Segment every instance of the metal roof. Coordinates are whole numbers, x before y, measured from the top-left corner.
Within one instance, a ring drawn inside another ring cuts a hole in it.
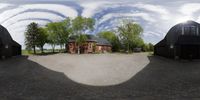
[[[6,28],[4,28],[1,24],[0,26],[0,38],[1,44],[6,45],[20,46],[21,46],[21,45],[17,43],[17,42],[13,40],[10,34]]]
[[[97,45],[106,45],[111,46],[111,43],[107,40],[103,38],[99,38],[99,37],[92,35],[88,34],[86,35],[87,37],[87,41],[92,41],[97,43]],[[71,36],[69,38],[69,42],[75,42],[75,41],[78,36],[76,35]]]
[[[187,40],[192,39],[196,37],[198,36],[196,35],[192,36],[194,34],[191,32],[187,33],[186,38],[185,36],[183,40],[183,38],[179,40],[179,37],[182,36],[183,28],[184,28],[184,32],[186,30],[186,31],[190,31],[191,30],[187,30],[183,27],[192,27],[192,26],[196,27],[198,31],[197,30],[197,34],[199,34],[200,37],[200,24],[194,21],[190,21],[192,20],[188,21],[184,23],[180,23],[172,27],[166,35],[164,39],[157,44],[155,45],[157,46],[164,45],[162,44],[169,45],[173,45],[177,43],[178,40],[179,44],[181,43],[179,42],[185,42],[183,43],[188,42],[190,42],[191,45],[191,41],[187,41]],[[192,41],[193,43],[196,42],[200,42],[200,41]],[[191,34],[192,37],[190,37]]]

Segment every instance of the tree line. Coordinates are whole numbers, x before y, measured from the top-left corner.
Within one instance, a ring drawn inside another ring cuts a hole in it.
[[[92,18],[87,18],[80,16],[77,17],[73,19],[69,18],[59,22],[52,22],[45,25],[45,27],[40,27],[37,23],[33,22],[28,25],[25,32],[25,41],[26,49],[29,50],[33,50],[35,55],[36,53],[36,48],[40,48],[40,49],[43,54],[44,50],[43,48],[45,44],[49,44],[52,48],[52,52],[55,52],[55,48],[56,46],[60,46],[61,51],[62,50],[64,46],[66,51],[67,50],[65,45],[68,43],[69,39],[70,36],[75,35],[78,37],[75,41],[78,46],[78,53],[80,53],[80,47],[84,44],[87,39],[86,34],[88,33],[86,32],[91,32],[94,30],[95,20]],[[153,51],[153,44],[145,44],[141,36],[143,29],[139,24],[130,20],[124,20],[122,24],[118,27],[116,31],[102,31],[98,33],[97,32],[97,36],[107,39],[112,45],[112,51],[115,52],[133,52],[135,48],[140,48],[144,51]]]

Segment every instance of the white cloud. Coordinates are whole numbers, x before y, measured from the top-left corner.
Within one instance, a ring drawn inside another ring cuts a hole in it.
[[[43,12],[26,12],[28,13],[24,13],[16,16],[12,18],[11,18],[5,22],[1,24],[6,27],[11,24],[14,23],[18,22],[18,20],[22,19],[37,18],[45,18],[50,19],[56,21],[62,20],[65,19],[61,17],[51,13]]]
[[[25,5],[21,7],[24,7],[26,9],[44,9],[54,11],[62,14],[69,17],[75,18],[78,14],[78,12],[74,9],[71,7],[66,6],[58,4],[33,4],[29,5]]]
[[[100,11],[100,8],[106,6],[104,5],[109,3],[110,2],[102,1],[98,1],[94,2],[84,2],[80,4],[84,9],[82,15],[82,16],[87,17],[92,17],[94,13],[95,14],[99,9]]]
[[[11,26],[7,27],[7,29],[16,30],[14,29],[23,28],[21,27],[26,28],[28,24],[33,23],[31,22],[39,23],[40,27],[42,25],[44,25],[48,23],[48,21],[42,20],[24,20],[26,21],[21,21],[16,23]]]
[[[12,4],[2,3],[0,5],[0,9],[3,9],[7,7],[12,6]]]
[[[183,14],[187,15],[191,15],[200,10],[200,3],[189,3],[184,5],[180,8],[180,10],[179,11]]]
[[[138,3],[139,4],[135,4],[131,6],[135,7],[149,11],[160,14],[161,18],[165,20],[169,19],[169,14],[170,14],[168,10],[164,7],[159,5],[154,5],[150,4]]]
[[[154,5],[141,3],[137,3],[139,4],[132,5],[138,8],[144,9],[147,10],[154,12],[156,12],[162,14],[169,14],[168,10],[163,7],[159,5]]]
[[[131,13],[133,14],[129,13],[121,13],[123,14],[115,13],[110,13],[106,15],[102,18],[101,19],[99,22],[100,23],[102,23],[112,18],[117,16],[120,17],[124,17],[124,18],[128,17],[132,17],[133,19],[137,17],[144,19],[146,21],[151,22],[155,22],[155,19],[152,17],[147,13]]]
[[[7,10],[0,14],[0,21],[1,23],[5,20],[12,17],[14,15],[16,15],[20,13],[21,12],[31,9],[44,9],[54,11],[64,15],[67,16],[74,18],[75,17],[78,15],[77,11],[71,8],[72,7],[63,6],[65,5],[53,4],[31,4],[27,5],[22,5],[17,8],[9,10]],[[38,14],[34,15],[34,16],[38,16]],[[31,17],[32,17],[32,16],[28,16]],[[49,13],[51,13],[50,11]]]
[[[144,32],[143,35],[146,37],[152,36],[161,37],[161,34],[156,32],[150,31],[146,31],[148,32]]]

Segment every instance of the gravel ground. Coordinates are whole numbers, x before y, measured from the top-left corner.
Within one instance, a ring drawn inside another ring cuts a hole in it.
[[[44,56],[16,57],[2,61],[0,61],[0,100],[189,100],[200,100],[200,61],[187,61],[182,60],[177,61],[155,56],[149,56],[145,53],[139,53],[137,54],[128,55],[122,54],[104,54],[78,55],[60,54]]]

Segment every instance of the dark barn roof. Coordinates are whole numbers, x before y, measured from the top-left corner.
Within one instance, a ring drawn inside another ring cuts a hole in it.
[[[197,27],[199,30],[200,32],[200,24],[196,22],[192,21],[188,21],[185,23],[181,23],[174,26],[169,30],[165,37],[165,38],[155,45],[156,46],[160,46],[160,44],[173,45],[175,45],[177,41],[178,42],[184,43],[187,41],[180,40],[179,41],[180,37],[182,34],[182,27],[193,26]],[[193,35],[192,34],[190,31],[187,35],[184,36],[186,37],[182,37],[180,38],[184,38],[184,40],[188,40],[187,39],[185,39],[189,37]],[[195,37],[195,39],[198,38],[197,36],[192,36]],[[194,43],[195,41],[192,42],[191,40],[191,43]],[[197,40],[196,42],[198,42]]]
[[[185,57],[190,55],[191,56],[198,55],[200,59],[200,25],[200,24],[194,21],[186,21],[188,22],[178,24],[172,27],[168,32],[163,40],[162,40],[154,46],[154,54],[157,55],[168,57],[183,56]],[[193,51],[191,50],[195,49],[196,51],[193,52],[198,52],[196,54],[192,53]],[[191,49],[192,47],[193,49]]]
[[[12,44],[12,40],[13,42],[12,38],[7,30],[8,29],[6,29],[2,26],[0,24],[0,37],[2,44]]]
[[[194,26],[198,28],[200,27],[200,24],[196,22],[192,21],[186,21],[188,22],[178,24],[171,28],[167,34],[165,38],[167,43],[167,44],[172,45],[170,44],[175,44],[175,41],[176,43],[179,37],[182,33],[182,27],[185,27]],[[190,32],[188,32],[187,35],[188,36],[192,35],[192,33]],[[189,31],[188,29],[187,31]]]
[[[9,57],[19,55],[21,55],[21,45],[17,43],[17,42],[13,40],[7,29],[0,25],[0,58],[3,57]]]
[[[87,41],[90,41],[98,43],[96,44],[99,45],[106,45],[111,46],[111,43],[107,40],[103,38],[95,37],[97,36],[87,34],[86,37],[87,35]],[[75,41],[77,37],[77,35],[74,35],[69,37],[69,42],[75,42]]]

